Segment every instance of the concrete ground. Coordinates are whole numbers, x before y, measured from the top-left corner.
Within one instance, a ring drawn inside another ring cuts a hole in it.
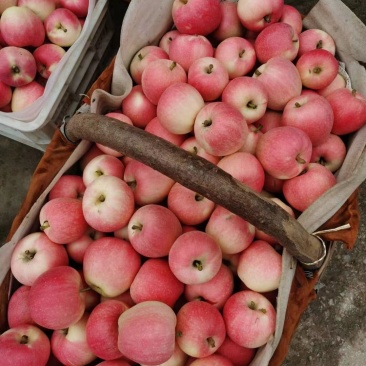
[[[284,366],[366,366],[366,360],[366,249],[366,182],[362,185],[359,199],[361,212],[361,225],[357,244],[353,251],[347,251],[339,244],[336,252],[324,275],[318,285],[318,297],[308,308],[305,312],[292,342],[291,347],[285,362]],[[12,221],[18,211],[28,189],[31,176],[43,153],[39,151],[4,137],[0,135],[0,244],[4,242]],[[352,9],[365,24],[366,22],[366,5],[365,0],[345,0],[344,3]],[[117,29],[120,24],[121,0],[109,0]],[[286,3],[297,6],[304,14],[317,2],[311,1],[286,1]]]

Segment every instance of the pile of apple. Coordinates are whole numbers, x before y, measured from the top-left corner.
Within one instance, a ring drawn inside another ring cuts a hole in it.
[[[29,106],[36,100],[43,95],[46,83],[51,74],[55,69],[68,49],[79,38],[88,10],[89,0],[2,0],[0,4],[0,112],[18,112]]]
[[[274,333],[276,322],[276,298],[282,270],[281,245],[275,239],[226,209],[147,166],[101,144],[94,144],[80,161],[80,175],[66,174],[55,184],[39,214],[40,230],[27,235],[16,244],[11,261],[11,271],[19,286],[11,296],[8,309],[9,329],[0,336],[1,365],[46,365],[50,359],[56,359],[64,365],[92,365],[244,366],[249,364],[258,350]],[[106,115],[146,130],[212,162],[255,191],[273,200],[295,218],[337,181],[334,175],[346,156],[346,138],[366,123],[366,99],[356,91],[348,89],[335,57],[335,44],[330,35],[319,29],[302,30],[301,13],[281,0],[241,0],[237,2],[213,0],[175,0],[171,9],[175,28],[164,35],[158,46],[146,46],[137,52],[130,65],[130,73],[135,83],[130,94],[122,101],[121,109]]]

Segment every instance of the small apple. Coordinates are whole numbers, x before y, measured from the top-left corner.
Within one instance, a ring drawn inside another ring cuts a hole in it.
[[[14,89],[12,97],[11,106],[12,112],[16,112],[21,111],[28,107],[32,104],[44,94],[45,87],[39,83],[35,81],[31,81],[31,82],[25,85],[19,86]]]
[[[59,6],[63,8],[69,9],[71,11],[79,18],[84,18],[88,15],[89,0],[58,0],[59,2]]]
[[[9,300],[7,311],[7,318],[9,327],[12,328],[22,325],[27,324],[36,325],[36,324],[31,317],[29,307],[29,296],[30,286],[22,285],[13,292]]]
[[[66,53],[65,49],[55,44],[49,43],[48,44],[44,44],[38,47],[33,51],[33,55],[35,59],[37,67],[38,72],[43,78],[48,79],[52,73],[56,68],[58,64]]]
[[[294,30],[295,34],[300,34],[302,30],[303,25],[302,20],[302,16],[300,12],[293,6],[286,4],[284,4],[279,22],[285,23],[291,25]]]
[[[81,199],[85,191],[85,186],[82,177],[78,175],[74,174],[66,174],[61,176],[55,184],[51,189],[48,196],[48,200],[61,197],[65,197]]]
[[[298,55],[299,57],[308,51],[317,49],[321,49],[325,50],[329,52],[333,55],[335,55],[336,47],[335,42],[331,35],[322,29],[317,29],[313,28],[311,29],[307,29],[300,33],[299,34],[299,41],[300,45]]]
[[[216,353],[224,356],[232,362],[234,366],[249,366],[251,361],[253,360],[256,353],[258,349],[248,348],[240,346],[234,342],[227,336],[222,344]]]
[[[180,34],[181,34],[178,30],[174,29],[172,29],[165,33],[161,38],[158,46],[164,50],[167,54],[169,54],[169,50],[170,44],[173,40],[174,38]]]
[[[48,15],[53,11],[56,9],[56,1],[54,0],[18,0],[17,5],[17,6],[22,7],[26,7],[33,11],[42,21],[43,22]]]
[[[6,106],[11,102],[12,96],[12,88],[8,85],[0,81],[0,108],[2,108]]]

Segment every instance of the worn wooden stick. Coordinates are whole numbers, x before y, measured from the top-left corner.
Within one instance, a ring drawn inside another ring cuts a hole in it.
[[[175,181],[215,202],[241,217],[261,230],[277,239],[293,256],[303,263],[312,263],[318,260],[324,253],[322,244],[317,238],[310,234],[294,219],[284,210],[274,202],[261,196],[213,164],[176,146],[169,142],[138,128],[105,116],[88,113],[73,116],[67,123],[65,127],[65,135],[71,141],[87,140],[103,144],[147,165],[171,178]],[[321,262],[306,268],[319,268]]]

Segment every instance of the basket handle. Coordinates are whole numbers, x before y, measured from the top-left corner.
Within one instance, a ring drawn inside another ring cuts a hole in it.
[[[74,115],[63,128],[65,136],[68,140],[75,143],[82,139],[102,144],[116,150],[125,155],[141,162],[164,174],[188,188],[206,197],[236,214],[266,233],[272,236],[287,249],[289,253],[297,259],[308,269],[316,269],[320,267],[325,255],[325,244],[316,237],[308,233],[300,223],[274,202],[261,196],[207,160],[192,154],[163,139],[138,128],[106,116],[90,113]]]

